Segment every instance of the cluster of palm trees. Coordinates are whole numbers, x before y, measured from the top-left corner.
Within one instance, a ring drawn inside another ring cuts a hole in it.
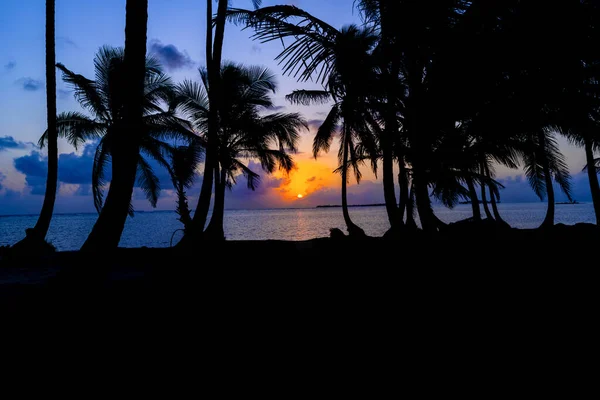
[[[261,1],[254,1],[254,10],[230,8],[227,0],[218,0],[216,13],[208,0],[206,14],[206,68],[200,69],[200,81],[171,82],[155,60],[146,56],[147,0],[127,0],[125,49],[104,47],[97,53],[93,81],[57,64],[89,116],[74,112],[56,115],[55,82],[48,79],[48,130],[40,140],[49,146],[49,168],[46,198],[36,230],[42,239],[47,233],[56,191],[56,137],[66,137],[75,147],[93,139],[97,144],[93,170],[93,195],[99,217],[83,249],[115,248],[118,244],[128,214],[132,213],[131,198],[136,180],[154,206],[161,186],[150,164],[154,162],[168,170],[179,199],[176,208],[185,227],[181,247],[203,239],[224,239],[223,222],[225,191],[242,174],[252,190],[260,177],[240,161],[245,158],[258,159],[266,172],[279,168],[288,171],[295,167],[290,154],[296,150],[299,130],[308,126],[300,114],[266,113],[274,107],[270,95],[277,89],[272,73],[263,68],[221,62],[226,20],[253,30],[253,38],[262,42],[278,41],[284,46],[278,58],[285,74],[321,84],[322,90],[297,90],[286,97],[293,104],[328,104],[332,107],[313,140],[313,156],[328,151],[335,137],[339,137],[339,172],[341,176],[343,216],[350,236],[363,236],[365,232],[350,219],[346,196],[348,179],[352,173],[359,182],[364,165],[381,172],[387,213],[392,232],[417,229],[416,212],[423,230],[434,233],[445,225],[432,210],[432,197],[451,207],[463,199],[472,202],[474,221],[482,220],[479,197],[487,219],[506,226],[497,209],[501,184],[495,180],[494,166],[499,164],[511,168],[523,167],[533,191],[542,199],[548,197],[548,211],[542,227],[554,225],[554,184],[571,197],[570,175],[557,143],[558,134],[585,148],[586,164],[597,219],[600,223],[600,190],[597,173],[600,162],[593,156],[599,145],[600,52],[596,50],[599,35],[600,7],[593,1],[558,0],[541,6],[532,0],[357,0],[351,5],[360,11],[364,23],[337,29],[292,4],[259,8]],[[47,67],[49,77],[54,70],[54,1],[47,0]],[[204,169],[199,201],[192,216],[186,196],[202,158]],[[109,163],[112,176],[105,201],[102,193],[107,184]],[[214,207],[208,224],[209,206],[214,196]]]
[[[528,0],[451,0],[429,1],[403,0],[355,0],[354,5],[360,11],[364,24],[339,29],[292,5],[271,6],[255,10],[232,9],[227,13],[230,20],[254,31],[253,38],[262,42],[281,42],[284,46],[278,57],[284,71],[302,81],[313,80],[323,85],[323,91],[296,91],[287,98],[298,104],[332,101],[330,113],[319,129],[314,142],[314,155],[328,150],[338,123],[340,127],[340,169],[344,194],[349,168],[360,179],[360,165],[368,162],[375,172],[381,167],[386,208],[392,231],[416,227],[413,212],[417,209],[423,231],[434,232],[445,226],[432,211],[432,196],[451,208],[462,199],[472,202],[474,220],[481,220],[478,186],[487,219],[505,225],[496,206],[502,185],[494,179],[494,166],[523,167],[531,186],[540,199],[548,198],[548,211],[542,227],[554,225],[554,183],[571,199],[571,182],[565,159],[557,146],[557,134],[585,147],[589,179],[597,221],[600,222],[600,194],[594,153],[600,143],[598,85],[600,54],[597,49],[600,8],[595,1],[559,1],[543,4]],[[350,234],[362,234],[344,206],[344,217]],[[396,183],[401,197],[396,199]]]

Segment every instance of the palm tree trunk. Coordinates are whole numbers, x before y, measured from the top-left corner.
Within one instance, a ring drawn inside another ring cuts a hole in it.
[[[343,141],[342,145],[344,146],[343,151],[343,161],[341,174],[342,182],[341,194],[342,196],[342,206],[343,216],[348,232],[350,236],[364,236],[365,234],[363,230],[352,222],[349,214],[347,198],[348,165],[349,148],[350,144],[349,137],[349,132],[344,132]]]
[[[136,177],[137,167],[137,156],[134,161],[127,154],[135,153],[136,149],[126,148],[124,147],[112,153],[112,178],[105,203],[95,224],[90,234],[82,246],[81,250],[86,251],[96,251],[117,248],[129,213],[130,204]]]
[[[546,147],[545,144],[545,136],[543,132],[539,133],[540,146],[542,150],[541,159],[545,182],[546,187],[547,199],[548,203],[546,216],[541,226],[542,227],[550,227],[554,225],[555,209],[555,195],[553,187],[553,181],[548,160],[544,152]]]
[[[140,139],[144,129],[143,120],[144,85],[146,69],[146,53],[148,10],[148,0],[127,0],[126,7],[126,17],[124,63],[127,74],[127,79],[129,86],[124,106],[123,122],[117,128],[117,142],[112,144],[112,179],[105,204],[96,223],[81,250],[100,250],[116,248],[119,243],[128,213],[136,177]]]
[[[426,232],[431,233],[437,231],[437,226],[431,207],[431,203],[428,188],[424,174],[417,165],[413,165],[414,179],[413,187],[415,191],[415,196],[417,208],[422,229]]]
[[[489,209],[487,199],[485,187],[486,187],[484,183],[482,181],[481,186],[481,190],[482,202],[483,206],[486,216],[487,219],[492,220],[494,219]]]
[[[209,102],[207,145],[203,178],[200,195],[194,216],[191,230],[182,240],[181,245],[202,237],[208,216],[213,186],[213,175],[217,162],[216,158],[218,129],[218,112],[220,101],[219,95],[221,59],[224,39],[225,21],[227,6],[227,0],[219,0],[215,25],[214,44],[213,39],[212,5],[211,1],[207,1],[207,26],[206,59],[209,84],[208,92]]]
[[[466,180],[467,186],[469,191],[469,195],[471,199],[472,210],[473,214],[473,219],[476,221],[481,221],[481,213],[480,209],[479,202],[474,184],[472,178],[468,177]]]
[[[405,164],[403,159],[401,157],[399,164],[399,180],[400,192],[399,215],[400,220],[404,220],[405,211],[407,208],[409,200],[409,192],[408,171]]]
[[[402,224],[396,198],[393,165],[394,160],[393,157],[393,141],[390,130],[386,127],[386,132],[383,134],[387,137],[382,141],[383,153],[383,180],[384,198],[389,222],[392,230]]]
[[[40,215],[34,229],[36,236],[42,240],[46,237],[50,224],[53,212],[56,196],[58,172],[57,118],[56,94],[55,45],[55,0],[46,0],[46,85],[48,140],[48,167],[46,187],[44,200]]]
[[[590,184],[591,194],[595,212],[596,220],[596,224],[600,226],[600,187],[599,183],[596,169],[595,165],[594,154],[592,144],[590,140],[586,138],[585,143],[585,148],[587,167],[587,172]]]
[[[414,230],[418,228],[414,218],[414,214],[415,194],[413,189],[415,185],[411,185],[406,209],[407,211],[406,221],[406,225],[409,229],[413,229]]]
[[[500,215],[499,212],[496,201],[496,196],[493,192],[491,187],[489,187],[490,199],[491,204],[494,217],[497,223],[504,225],[509,226],[503,219]]]
[[[225,240],[224,231],[224,207],[226,183],[226,169],[221,169],[216,164],[214,173],[215,177],[215,197],[213,210],[211,219],[205,233],[205,237],[208,239],[219,240]]]

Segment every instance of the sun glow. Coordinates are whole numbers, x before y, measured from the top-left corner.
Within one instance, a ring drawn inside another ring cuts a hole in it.
[[[302,194],[298,194],[297,197],[298,199],[302,199],[304,196]]]

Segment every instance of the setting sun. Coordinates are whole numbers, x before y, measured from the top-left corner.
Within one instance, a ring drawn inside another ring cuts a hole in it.
[[[303,198],[303,195],[302,194],[298,194],[297,196],[299,199]]]

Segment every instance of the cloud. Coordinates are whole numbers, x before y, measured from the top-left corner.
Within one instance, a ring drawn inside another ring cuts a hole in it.
[[[74,192],[75,196],[86,196],[91,193],[92,173],[93,162],[96,148],[96,142],[85,145],[82,155],[74,153],[62,154],[59,155],[59,167],[58,176],[59,184],[74,185],[80,185]],[[28,155],[14,159],[15,169],[25,175],[26,184],[31,188],[31,194],[44,194],[47,175],[47,156],[43,156],[39,151],[33,151]],[[153,160],[148,160],[160,182],[161,189],[172,189],[172,184],[168,171]],[[111,171],[110,166],[107,166],[105,177],[108,182],[111,178]],[[137,181],[135,187],[139,189],[139,184]]]
[[[310,183],[316,181],[317,177],[316,179],[316,176],[314,176],[306,180],[306,183]]]
[[[14,82],[21,86],[22,86],[23,90],[30,91],[37,91],[43,88],[44,84],[43,81],[38,80],[28,77],[23,77]]]
[[[323,111],[322,112],[318,112],[315,114],[321,116],[326,117],[328,114],[328,112]]]
[[[1,171],[0,174],[0,190],[4,189],[3,188],[2,182],[6,177]]]
[[[17,65],[16,61],[9,61],[5,66],[4,64],[4,69],[8,71],[13,70],[16,66]]]
[[[270,108],[270,110],[277,111],[281,111],[286,109],[286,107],[284,106],[274,106]]]
[[[193,67],[195,64],[186,51],[180,51],[174,44],[163,44],[158,40],[154,39],[149,42],[149,52],[155,55],[168,71],[173,71],[179,69]]]
[[[255,54],[259,54],[263,51],[262,50],[259,45],[253,44],[251,48],[251,52]]]
[[[22,149],[26,148],[28,144],[23,142],[17,141],[11,136],[3,136],[5,137],[0,137],[0,151],[2,151],[8,149]]]

